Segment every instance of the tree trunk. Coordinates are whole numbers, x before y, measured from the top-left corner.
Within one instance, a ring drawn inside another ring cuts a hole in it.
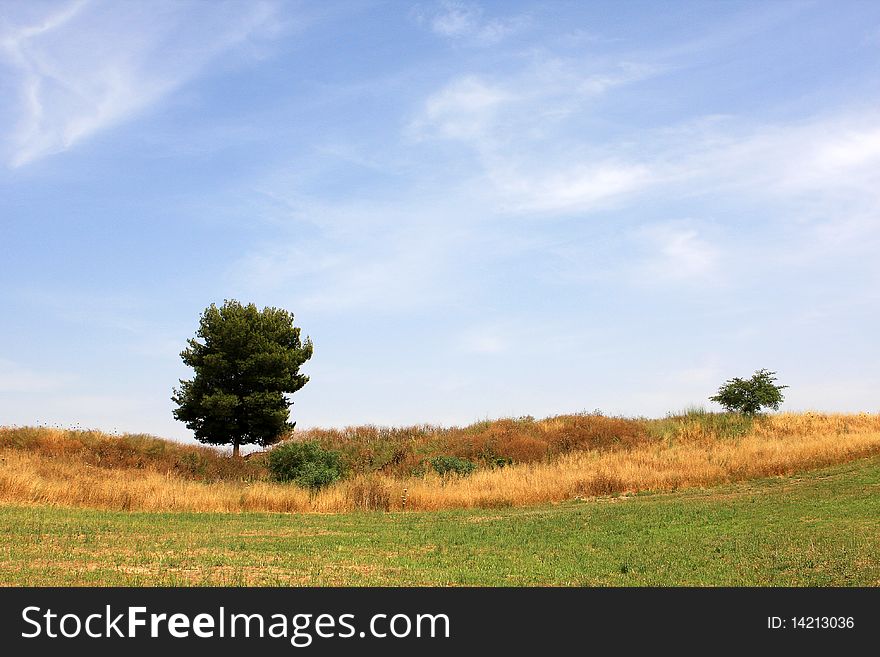
[[[235,439],[233,442],[233,458],[238,458],[240,457],[239,446],[239,442]]]

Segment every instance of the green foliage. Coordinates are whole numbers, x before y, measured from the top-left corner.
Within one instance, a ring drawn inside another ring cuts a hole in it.
[[[461,476],[466,476],[472,473],[476,468],[476,464],[469,460],[452,456],[441,456],[432,457],[429,462],[436,473],[442,476],[451,473]]]
[[[316,442],[287,442],[271,450],[268,456],[268,468],[273,479],[280,482],[293,482],[305,488],[316,490],[328,485],[339,479],[342,475],[343,468],[339,452],[324,449]]]
[[[204,460],[194,453],[188,452],[181,456],[178,462],[179,472],[191,475],[198,475],[203,474],[205,467]]]
[[[286,396],[302,388],[309,379],[298,370],[312,355],[312,342],[300,342],[300,329],[293,325],[294,316],[286,310],[265,307],[261,312],[254,304],[243,305],[235,300],[227,300],[221,308],[212,305],[202,313],[196,339],[188,340],[188,348],[180,353],[184,363],[196,370],[193,380],[181,380],[171,399],[178,405],[173,412],[176,419],[185,422],[199,441],[216,445],[232,444],[234,454],[242,444],[271,445],[294,426],[288,422],[290,402]]]
[[[776,373],[760,368],[750,379],[746,380],[737,377],[729,380],[719,388],[718,394],[709,398],[709,399],[722,405],[726,410],[752,416],[760,412],[761,408],[771,408],[776,411],[784,398],[781,390],[789,386],[775,385]]]

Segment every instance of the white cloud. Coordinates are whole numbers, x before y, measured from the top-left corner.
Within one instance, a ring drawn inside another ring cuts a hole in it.
[[[757,245],[753,253],[744,255],[753,262],[761,259],[791,266],[850,255],[867,256],[880,245],[880,223],[877,219],[880,208],[880,113],[842,109],[836,114],[815,117],[796,123],[754,126],[730,119],[687,143],[687,136],[681,135],[682,143],[673,147],[676,161],[666,166],[665,192],[679,191],[682,196],[697,196],[712,200],[713,204],[745,201],[752,205],[767,224],[788,227],[789,236],[786,244]],[[671,158],[661,152],[656,157],[670,162]],[[745,214],[744,223],[757,220]],[[869,257],[863,261],[868,265],[877,260]]]
[[[499,109],[516,98],[515,94],[496,86],[490,84],[476,76],[466,76],[454,81],[425,101],[423,114],[414,121],[410,127],[411,133],[423,138],[439,138],[459,140],[471,140],[483,137],[493,126]]]
[[[475,262],[513,260],[492,249],[507,248],[519,236],[528,236],[526,250],[553,260],[555,248],[564,254],[540,272],[561,281],[625,282],[637,287],[713,285],[747,286],[756,267],[774,268],[789,260],[817,257],[821,250],[863,248],[880,236],[876,213],[878,193],[875,140],[880,124],[873,116],[831,115],[800,122],[757,125],[746,116],[708,116],[650,129],[615,124],[611,136],[601,131],[608,123],[604,99],[660,71],[658,66],[625,59],[594,61],[555,58],[544,52],[520,58],[520,69],[460,74],[425,96],[406,126],[402,149],[387,148],[381,164],[406,184],[380,201],[299,202],[291,216],[317,221],[304,240],[301,232],[255,248],[238,263],[231,278],[252,290],[288,291],[303,310],[345,312],[366,307],[386,311],[451,304],[462,300],[461,271],[479,288]],[[502,235],[510,217],[585,219],[590,215],[621,222],[621,230],[606,238],[600,253],[589,238],[560,246],[551,238],[534,240],[528,230]],[[738,231],[738,222],[725,214],[742,201],[761,206],[757,218],[744,215],[743,222],[800,223],[784,245],[777,236],[763,244],[753,239],[762,229]],[[510,343],[509,333],[494,327],[465,334],[458,346],[473,352],[501,353]],[[411,177],[408,165],[438,145],[443,151]],[[671,220],[665,213],[691,217],[720,207],[718,220]],[[470,19],[466,13],[445,25],[449,31],[464,29]],[[287,194],[294,185],[275,182],[267,186]],[[637,204],[638,213],[618,212]],[[479,295],[467,288],[468,301]]]
[[[481,11],[473,5],[469,6],[460,2],[447,2],[442,3],[442,10],[436,13],[431,20],[431,26],[434,32],[446,36],[458,36],[473,31],[480,19]]]
[[[862,167],[876,165],[880,160],[880,128],[873,128],[862,132],[846,130],[839,134],[833,136],[831,140],[820,144],[814,149],[812,167],[817,168],[823,173],[832,172],[836,173]]]
[[[495,183],[502,207],[507,211],[522,213],[544,213],[581,212],[595,209],[619,197],[639,191],[652,182],[652,173],[646,165],[609,162],[598,162],[587,164],[573,163],[565,167],[559,165],[545,174],[537,167],[509,168],[500,162],[490,173],[490,178]]]
[[[271,30],[272,5],[268,3],[210,5],[181,3],[97,3],[80,0],[37,17],[7,17],[7,26],[0,36],[0,54],[13,78],[11,85],[18,89],[18,106],[6,109],[12,129],[4,135],[8,162],[14,168],[67,149],[98,132],[123,121],[152,105],[198,74],[212,59],[259,33]],[[196,20],[199,29],[190,29]]]
[[[696,280],[705,282],[705,277],[713,271],[719,258],[719,249],[702,236],[696,228],[685,222],[671,222],[664,224],[647,226],[637,232],[636,239],[646,245],[648,253],[647,260],[638,268],[637,278],[643,282]]]
[[[582,140],[572,140],[568,122],[588,112],[589,104],[618,86],[629,84],[653,73],[653,68],[624,61],[594,71],[578,62],[540,56],[523,70],[494,81],[475,74],[460,76],[426,98],[418,114],[408,125],[405,133],[418,140],[447,140],[459,143],[476,155],[497,207],[504,212],[525,213],[557,213],[592,210],[618,197],[638,192],[654,182],[655,174],[645,162],[616,156],[606,149]]]
[[[837,114],[813,117],[799,122],[753,125],[735,117],[728,117],[678,133],[675,137],[676,143],[657,142],[655,148],[665,149],[677,158],[676,173],[682,181],[698,185],[704,192],[730,191],[738,193],[747,190],[763,197],[796,197],[813,199],[818,195],[839,195],[848,200],[870,199],[872,203],[880,198],[880,116],[875,112],[853,111],[842,107]]]
[[[609,136],[580,127],[602,122],[600,99],[657,72],[655,68],[631,62],[589,66],[540,54],[519,70],[487,78],[473,73],[453,79],[425,99],[407,131],[423,145],[438,140],[456,144],[475,162],[449,168],[467,173],[470,192],[498,213],[533,217],[582,215],[630,205],[637,199],[663,199],[663,204],[677,203],[729,207],[750,203],[742,222],[766,221],[768,225],[789,226],[792,233],[784,249],[777,242],[749,245],[709,238],[700,226],[675,224],[659,218],[660,228],[647,228],[637,237],[650,251],[635,277],[641,280],[684,281],[712,280],[723,257],[731,269],[744,271],[758,262],[794,265],[844,254],[863,254],[880,245],[880,115],[873,111],[845,108],[796,121],[760,124],[736,115],[699,117],[680,124]],[[643,222],[659,224],[654,213]]]
[[[585,65],[582,61],[561,59],[537,54],[523,69],[491,80],[484,75],[470,73],[455,77],[425,99],[418,113],[406,129],[409,135],[423,139],[427,138],[459,140],[478,150],[484,151],[499,144],[526,144],[555,135],[554,129],[561,126],[564,120],[587,110],[590,104],[614,88],[633,83],[657,72],[656,67],[624,60],[610,64]]]
[[[479,5],[453,0],[444,0],[433,10],[418,13],[419,20],[428,24],[433,32],[442,37],[484,46],[496,44],[527,26],[530,20],[525,15],[490,19],[485,18],[483,9]]]

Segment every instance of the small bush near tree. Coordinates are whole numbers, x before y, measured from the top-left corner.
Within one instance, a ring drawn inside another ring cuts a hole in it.
[[[436,473],[442,476],[451,473],[461,476],[466,476],[472,473],[477,467],[475,463],[469,460],[460,458],[453,456],[438,456],[430,459],[429,463]]]
[[[339,452],[324,449],[316,442],[287,442],[271,450],[268,456],[268,467],[273,479],[280,482],[293,482],[305,488],[317,490],[328,485],[341,478],[343,469]]]
[[[770,408],[777,411],[784,398],[781,390],[788,387],[784,385],[775,385],[776,373],[761,368],[749,379],[734,378],[729,380],[719,388],[718,394],[708,399],[722,405],[726,410],[752,416],[760,412],[762,408]]]

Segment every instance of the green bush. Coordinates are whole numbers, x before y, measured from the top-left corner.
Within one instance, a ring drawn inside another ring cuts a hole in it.
[[[271,450],[268,456],[268,468],[273,479],[280,482],[293,482],[305,488],[316,490],[328,485],[341,478],[343,469],[339,452],[324,449],[316,442],[286,442]]]
[[[777,411],[783,399],[782,390],[789,386],[775,385],[775,373],[765,369],[757,370],[750,379],[745,380],[738,377],[729,380],[719,388],[718,394],[709,398],[723,406],[727,411],[739,413],[750,416],[758,414],[762,408],[770,408]]]
[[[201,458],[197,453],[191,452],[187,452],[179,457],[175,466],[179,471],[192,476],[204,474],[206,469],[205,459]]]
[[[466,476],[472,473],[476,468],[476,464],[469,460],[451,456],[438,456],[430,459],[429,462],[436,473],[442,476],[451,473],[461,476]]]

